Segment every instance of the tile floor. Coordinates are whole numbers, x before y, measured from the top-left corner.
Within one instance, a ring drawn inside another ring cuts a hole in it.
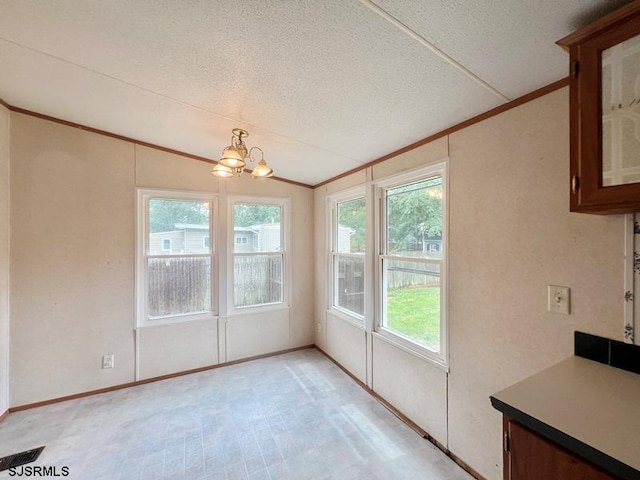
[[[0,456],[44,445],[46,450],[32,466],[56,466],[60,476],[63,466],[68,467],[68,478],[82,480],[123,479],[248,480],[277,479],[468,480],[473,479],[437,449],[406,426],[314,348],[168,380],[11,414],[0,426]],[[28,478],[10,474],[8,470],[0,473],[0,478]]]

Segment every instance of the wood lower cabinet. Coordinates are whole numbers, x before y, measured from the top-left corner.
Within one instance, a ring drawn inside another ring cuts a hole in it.
[[[505,440],[504,465],[504,480],[613,480],[617,478],[569,452],[556,444],[542,437],[504,415],[503,420]]]

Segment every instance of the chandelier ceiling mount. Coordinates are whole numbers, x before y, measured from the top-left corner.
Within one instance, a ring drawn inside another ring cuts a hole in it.
[[[211,174],[218,177],[227,178],[241,175],[249,162],[256,163],[256,165],[251,171],[252,178],[263,178],[273,176],[273,170],[268,166],[264,157],[264,153],[261,148],[256,146],[248,148],[244,141],[249,135],[248,131],[240,128],[233,128],[232,133],[231,144],[225,148],[222,153],[222,157],[218,161],[215,167],[211,170]],[[253,157],[254,150],[260,152],[260,156],[259,160]]]

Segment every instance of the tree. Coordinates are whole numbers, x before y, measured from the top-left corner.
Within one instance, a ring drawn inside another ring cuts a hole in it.
[[[274,205],[242,204],[235,204],[234,211],[234,225],[237,227],[246,227],[263,224],[280,224],[281,209],[280,206]]]
[[[438,178],[388,190],[387,195],[387,213],[388,241],[390,253],[397,252],[421,250],[423,241],[427,239],[441,239],[442,233],[442,178]]]
[[[365,240],[366,211],[365,206],[365,200],[363,196],[355,199],[339,203],[337,211],[337,219],[338,225],[349,227],[352,232],[350,239],[350,252],[364,252]]]
[[[151,232],[163,232],[176,230],[175,224],[186,224],[209,225],[209,203],[189,200],[157,199],[151,199],[149,202],[149,220]]]

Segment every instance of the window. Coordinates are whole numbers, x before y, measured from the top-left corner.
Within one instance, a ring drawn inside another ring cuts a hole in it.
[[[234,308],[243,308],[278,304],[286,301],[285,277],[286,273],[285,262],[286,242],[285,201],[271,200],[239,199],[231,202],[233,227],[233,249],[231,270],[233,278],[232,304]]]
[[[332,236],[331,248],[332,274],[332,307],[356,316],[361,320],[364,315],[364,304],[365,235],[366,213],[364,196],[347,196],[332,198],[331,232]]]
[[[380,229],[379,236],[378,275],[380,312],[377,331],[420,353],[434,358],[443,365],[446,361],[445,283],[445,265],[446,253],[443,240],[446,235],[446,211],[445,206],[446,164],[440,164],[420,172],[394,178],[378,185]]]
[[[212,297],[214,254],[209,241],[213,231],[213,197],[209,194],[200,194],[146,190],[138,190],[138,235],[137,324],[142,325],[194,318],[210,317],[214,311]]]

